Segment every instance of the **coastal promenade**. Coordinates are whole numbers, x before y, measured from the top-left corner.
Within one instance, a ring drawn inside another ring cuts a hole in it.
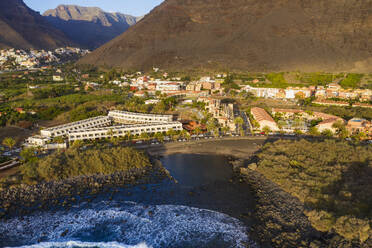
[[[228,156],[232,156],[232,154],[237,158],[248,158],[262,146],[269,138],[264,136],[260,137],[249,137],[234,137],[212,138],[202,139],[198,140],[194,140],[183,142],[172,142],[163,144],[155,145],[148,145],[136,146],[140,149],[145,149],[150,155],[157,156],[164,156],[174,154],[214,154]]]

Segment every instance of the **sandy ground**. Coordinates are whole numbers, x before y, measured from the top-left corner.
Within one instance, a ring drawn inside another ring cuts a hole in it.
[[[161,146],[153,147],[146,149],[150,155],[159,155],[163,156],[167,155],[180,153],[187,154],[216,154],[236,157],[245,159],[250,157],[254,153],[266,142],[267,142],[267,138],[263,137],[245,137],[243,138],[225,138],[221,140],[205,140],[186,142],[182,142],[168,143]]]

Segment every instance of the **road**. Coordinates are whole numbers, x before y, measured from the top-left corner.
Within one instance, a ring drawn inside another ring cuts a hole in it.
[[[240,111],[240,116],[243,118],[244,122],[243,128],[246,135],[247,135],[251,134],[252,128],[252,126],[249,119],[247,115],[244,111]]]

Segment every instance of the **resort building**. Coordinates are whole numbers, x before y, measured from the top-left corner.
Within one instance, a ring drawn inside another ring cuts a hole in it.
[[[268,127],[272,130],[270,131],[279,131],[279,129],[275,121],[274,120],[264,109],[255,107],[251,109],[251,113],[253,117],[257,122],[260,126],[259,129],[262,130],[263,130],[264,127]]]
[[[148,114],[138,113],[123,111],[114,110],[109,112],[108,116],[113,119],[114,122],[125,124],[136,123],[163,123],[172,122],[173,120],[173,116],[171,115],[164,115]]]
[[[149,134],[160,133],[166,132],[170,130],[179,131],[183,130],[182,123],[178,122],[170,122],[166,123],[146,124],[131,125],[119,126],[106,127],[102,128],[95,128],[87,130],[82,130],[70,132],[68,136],[69,141],[72,142],[78,140],[90,140],[108,138],[120,137],[124,137],[129,134],[133,136],[138,135],[145,133]]]
[[[346,127],[350,133],[351,134],[357,134],[363,132],[368,136],[372,136],[372,123],[366,120],[367,119],[358,118],[354,118],[350,120],[349,120]]]
[[[79,130],[85,130],[91,128],[101,127],[111,125],[112,121],[110,117],[106,116],[100,116],[98,117],[92,118],[67,124],[41,130],[41,135],[45,137],[53,137],[64,136],[68,134],[69,132]]]
[[[272,114],[276,116],[277,115],[281,117],[281,122],[283,122],[283,119],[288,123],[284,126],[283,131],[288,132],[296,130],[308,131],[307,125],[309,125],[311,120],[321,120],[321,122],[316,126],[319,131],[322,132],[326,130],[329,130],[333,132],[337,131],[333,127],[334,123],[339,122],[345,122],[342,118],[336,116],[323,113],[319,112],[314,112],[297,109],[286,109],[272,108]],[[292,121],[296,119],[298,121]],[[300,123],[302,125],[296,125]]]
[[[44,146],[52,140],[50,137],[45,137],[38,135],[34,136],[29,137],[26,141],[26,143],[28,146],[37,147],[42,147]]]

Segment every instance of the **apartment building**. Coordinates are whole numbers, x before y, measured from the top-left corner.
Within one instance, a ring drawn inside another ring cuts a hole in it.
[[[78,130],[85,130],[91,128],[101,127],[111,125],[112,121],[110,117],[106,116],[101,116],[93,118],[92,118],[67,124],[41,130],[41,135],[45,137],[53,137],[64,136],[68,134],[70,132]]]
[[[96,128],[85,130],[79,130],[68,133],[68,138],[71,143],[77,140],[90,140],[116,137],[124,137],[129,133],[134,136],[136,135],[140,135],[144,133],[152,134],[155,133],[161,133],[169,131],[171,129],[175,131],[181,131],[183,128],[182,123],[178,122],[170,122],[166,123],[142,124],[135,125],[115,126],[100,128]]]
[[[172,122],[173,120],[173,116],[171,115],[164,115],[148,114],[138,113],[123,111],[114,110],[109,112],[108,116],[113,119],[114,122],[126,124],[127,123],[163,123]]]

